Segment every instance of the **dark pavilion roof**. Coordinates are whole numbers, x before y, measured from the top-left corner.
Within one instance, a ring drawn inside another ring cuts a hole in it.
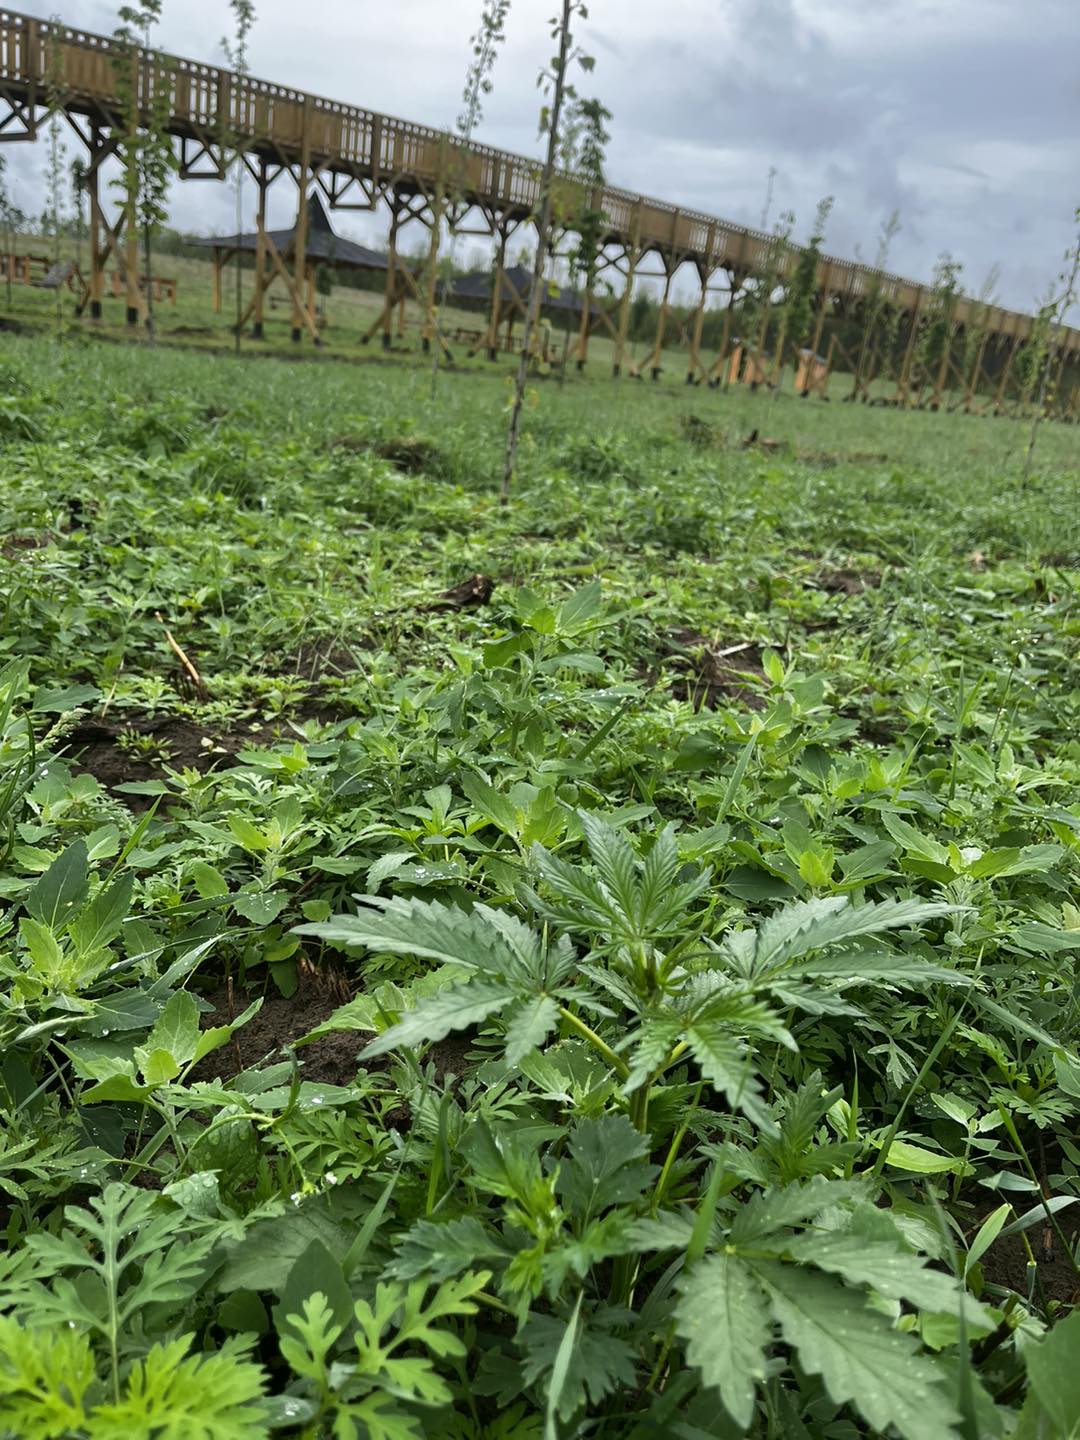
[[[339,236],[334,231],[321,201],[317,195],[311,195],[308,201],[308,230],[305,248],[308,258],[329,262],[338,267],[371,270],[386,270],[388,262],[386,255]],[[248,252],[256,252],[258,235],[254,232],[237,235],[197,238],[194,243],[209,248]],[[277,249],[283,256],[292,251],[295,227],[267,232]]]
[[[494,287],[494,276],[488,272],[480,272],[459,277],[453,281],[452,301],[490,302]],[[515,305],[515,292],[523,304],[527,304],[532,285],[532,271],[521,265],[515,265],[504,270],[501,291],[500,306]],[[568,288],[555,286],[544,280],[541,298],[541,310],[565,311],[580,314],[585,306],[583,296]],[[599,314],[599,308],[594,304],[594,310]]]

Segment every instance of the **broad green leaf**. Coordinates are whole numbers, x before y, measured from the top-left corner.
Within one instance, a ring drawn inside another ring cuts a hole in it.
[[[771,1339],[772,1327],[760,1285],[742,1260],[733,1255],[715,1254],[699,1262],[679,1283],[680,1298],[675,1311],[677,1333],[686,1341],[686,1360],[700,1371],[705,1383],[717,1389],[726,1408],[735,1421],[745,1429],[752,1419],[757,1384],[766,1378],[766,1352]]]
[[[199,1039],[199,1009],[197,1003],[188,991],[178,991],[169,1000],[147,1038],[145,1049],[149,1052],[159,1049],[169,1054],[181,1065],[186,1064],[194,1055]]]
[[[801,1265],[812,1265],[854,1284],[868,1286],[890,1299],[907,1300],[917,1307],[934,1312],[957,1311],[962,1301],[963,1292],[956,1278],[927,1267],[921,1259],[886,1241],[873,1239],[855,1227],[851,1231],[806,1233],[786,1242],[785,1252]],[[977,1308],[968,1317],[976,1322],[984,1318]]]
[[[648,1140],[624,1115],[608,1114],[593,1118],[584,1118],[576,1122],[567,1140],[568,1159],[560,1167],[557,1189],[567,1211],[577,1225],[582,1225],[609,1207],[633,1201],[654,1179],[658,1168],[647,1162]]]
[[[127,874],[97,895],[91,904],[69,924],[69,935],[79,955],[87,955],[109,944],[119,933],[129,911],[135,876]]]
[[[1076,1362],[1080,1351],[1080,1311],[1074,1311],[1064,1319],[1057,1322],[1040,1343],[1026,1345],[1023,1354],[1031,1388],[1043,1411],[1055,1427],[1053,1440],[1063,1440],[1076,1435],[1080,1420],[1080,1365]]]
[[[85,898],[88,882],[88,857],[86,845],[80,840],[67,847],[35,884],[23,903],[29,915],[54,932],[61,930]]]
[[[946,846],[925,835],[897,814],[887,811],[882,814],[882,822],[890,835],[903,849],[905,853],[940,866],[949,868],[949,850]]]
[[[228,894],[229,888],[225,879],[215,867],[203,861],[195,861],[190,869],[191,879],[200,897],[204,899],[218,897]]]
[[[243,848],[254,853],[261,853],[269,848],[269,838],[245,817],[237,815],[230,815],[228,819],[229,828],[235,838]]]
[[[920,1354],[914,1339],[893,1329],[884,1317],[861,1302],[858,1293],[813,1270],[772,1261],[747,1261],[768,1294],[769,1305],[787,1343],[796,1351],[801,1369],[821,1377],[830,1396],[837,1404],[853,1403],[875,1431],[886,1432],[892,1425],[908,1440],[956,1440],[955,1424],[959,1416],[939,1385],[941,1377],[933,1363]]]
[[[237,913],[255,925],[264,926],[271,924],[288,904],[288,897],[279,893],[267,892],[250,893],[238,892],[233,895],[232,904]]]
[[[962,1159],[940,1154],[904,1141],[895,1140],[890,1144],[885,1157],[885,1163],[899,1169],[921,1174],[932,1174],[964,1171],[965,1163]]]
[[[52,986],[62,981],[64,968],[63,951],[51,927],[24,916],[19,923],[20,934],[27,951],[36,977],[47,986]]]
[[[320,1239],[314,1238],[294,1262],[287,1276],[280,1300],[273,1312],[274,1325],[280,1337],[288,1338],[292,1335],[291,1323],[295,1316],[302,1314],[304,1301],[317,1292],[321,1293],[326,1301],[333,1319],[344,1330],[352,1319],[353,1300],[343,1272],[341,1260],[333,1256]]]

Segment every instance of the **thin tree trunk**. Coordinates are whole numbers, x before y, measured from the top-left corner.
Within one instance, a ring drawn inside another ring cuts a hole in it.
[[[515,465],[522,411],[528,376],[530,347],[540,311],[545,255],[552,208],[552,186],[558,149],[559,131],[571,40],[570,27],[572,0],[563,0],[561,24],[559,34],[559,50],[549,122],[547,151],[542,180],[542,198],[532,279],[522,342],[522,350],[515,381],[515,390],[509,425],[500,498],[500,504],[508,504]]]
[[[152,240],[151,227],[149,223],[144,223],[144,250],[146,273],[145,277],[147,312],[146,327],[152,342],[155,335],[155,319],[153,293],[152,255]]]
[[[1030,480],[1038,429],[1043,416],[1050,373],[1056,354],[1056,342],[1049,345],[1042,370],[1035,412],[1026,452],[1022,480],[1022,488],[1026,488]],[[1052,330],[1055,342],[1058,338],[1064,316],[1069,309],[1075,296],[1077,278],[1080,273],[1080,241],[1073,251],[1071,267],[1067,284],[1059,304]]]

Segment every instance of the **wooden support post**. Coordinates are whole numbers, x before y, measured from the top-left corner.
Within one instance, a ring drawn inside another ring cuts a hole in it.
[[[577,350],[576,369],[583,372],[587,363],[588,343],[591,330],[594,298],[593,285],[593,277],[590,272],[586,285],[577,343]]]
[[[128,326],[135,326],[139,323],[141,295],[139,284],[138,261],[138,235],[133,213],[126,215],[124,226],[125,234],[125,276],[126,322]]]
[[[920,315],[924,293],[923,289],[919,286],[911,317],[910,328],[903,358],[896,396],[897,402],[906,406],[909,396],[912,364],[919,325]]]
[[[400,215],[396,195],[391,198],[392,214],[388,247],[388,260],[383,314],[382,315],[382,347],[388,351],[392,344],[392,332],[393,314],[397,289],[397,235]]]
[[[708,373],[708,381],[711,387],[715,388],[721,385],[726,389],[728,384],[726,361],[730,341],[733,310],[736,296],[739,288],[738,271],[732,268],[727,271],[729,280],[728,299],[724,312],[720,347],[716,358]]]
[[[91,149],[88,180],[90,219],[89,251],[90,255],[90,275],[88,291],[91,320],[99,323],[102,317],[103,275],[103,263],[101,237],[103,220],[99,192],[99,164],[95,163],[95,152],[99,151],[101,143],[100,132],[96,126],[91,128]]]
[[[820,391],[823,398],[827,398],[827,392],[828,382],[831,371],[836,344],[836,335],[830,335],[829,343],[827,349],[825,361],[825,369],[821,384]]]
[[[774,386],[779,386],[786,342],[787,326],[787,315],[786,310],[782,313],[781,322],[778,336],[772,376],[772,382]]]
[[[974,364],[969,377],[963,406],[965,413],[970,413],[973,399],[975,398],[982,372],[982,364],[989,333],[989,325],[983,331]]]
[[[213,268],[212,272],[213,286],[213,310],[214,314],[220,314],[222,309],[222,271],[224,263],[224,251],[220,248],[215,248],[213,252]]]
[[[954,330],[951,315],[950,315],[944,340],[942,354],[935,381],[930,403],[931,409],[937,411],[940,407],[942,400],[950,362]]]
[[[998,384],[996,388],[993,407],[995,414],[1000,414],[1013,364],[1021,342],[1021,334],[1017,331],[1000,375]]]
[[[772,295],[771,291],[766,297],[753,351],[750,357],[750,361],[753,368],[751,380],[751,388],[755,390],[760,382],[759,377],[764,373],[763,368],[764,348],[771,316],[772,300]]]
[[[654,382],[658,380],[661,372],[660,362],[669,309],[669,293],[674,270],[665,257],[665,279],[652,350],[648,362],[651,378]]]
[[[429,352],[438,329],[437,312],[438,262],[445,197],[446,138],[440,141],[438,172],[431,208],[431,228],[426,280],[424,314],[422,329],[421,347],[425,353]]]
[[[316,308],[316,288],[315,263],[309,260],[306,269],[306,304],[308,319],[308,327],[317,331]]]
[[[613,363],[613,376],[618,377],[621,373],[625,353],[629,324],[629,315],[636,268],[641,257],[640,250],[641,206],[640,201],[634,207],[630,230],[630,240],[625,250],[626,266],[625,283],[619,304],[615,352]]]
[[[257,196],[256,221],[256,239],[252,330],[253,338],[261,341],[264,337],[264,299],[266,287],[266,200],[269,183],[266,161],[260,157],[256,176]]]
[[[297,179],[298,191],[297,214],[293,238],[295,287],[292,323],[292,340],[295,344],[300,342],[304,318],[302,307],[303,289],[307,271],[308,191],[310,164],[310,133],[308,100],[303,101],[301,155]]]
[[[506,248],[508,240],[508,234],[504,226],[500,226],[498,232],[498,240],[495,269],[488,329],[486,338],[487,352],[489,361],[493,361],[497,358],[498,338]]]
[[[687,384],[694,384],[697,370],[705,371],[700,359],[700,347],[703,329],[707,292],[708,272],[699,267],[699,277],[701,288],[699,299],[695,312],[690,340],[688,366],[686,380]]]

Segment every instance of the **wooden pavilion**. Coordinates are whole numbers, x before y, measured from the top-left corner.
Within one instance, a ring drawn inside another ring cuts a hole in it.
[[[265,230],[229,236],[200,238],[194,243],[213,250],[213,303],[215,312],[220,313],[222,306],[222,272],[230,258],[239,253],[256,255],[255,294],[242,315],[241,326],[254,316],[253,331],[257,339],[262,337],[264,297],[275,281],[282,279],[295,307],[302,309],[309,330],[315,331],[316,269],[323,264],[342,270],[387,272],[389,263],[387,255],[336,235],[318,195],[311,195],[308,201],[308,222],[303,246],[302,269],[297,255],[296,226],[277,231]],[[303,290],[297,285],[295,277],[303,276]]]

